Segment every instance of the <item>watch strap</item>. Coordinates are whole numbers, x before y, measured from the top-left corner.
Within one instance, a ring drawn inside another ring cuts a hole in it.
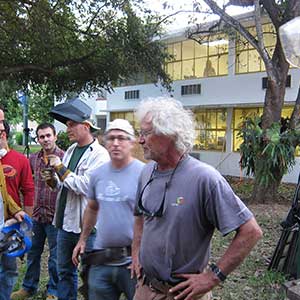
[[[211,265],[210,263],[210,268],[213,273],[220,279],[220,281],[224,282],[225,281],[227,277],[219,268],[216,264],[212,263]]]

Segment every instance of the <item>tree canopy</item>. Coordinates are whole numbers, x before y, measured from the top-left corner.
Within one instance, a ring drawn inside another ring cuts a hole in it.
[[[69,92],[92,91],[102,88],[110,91],[122,78],[130,78],[133,74],[146,73],[156,81],[158,79],[165,83],[170,82],[163,68],[163,63],[166,56],[162,46],[156,38],[161,32],[158,17],[143,9],[139,0],[27,0],[9,0],[0,2],[0,80],[12,82],[20,89],[26,89],[29,84],[32,90],[37,85],[47,85],[48,90],[59,96]],[[139,17],[135,11],[142,12]]]

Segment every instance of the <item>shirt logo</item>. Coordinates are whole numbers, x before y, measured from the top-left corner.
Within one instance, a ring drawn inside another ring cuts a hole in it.
[[[183,197],[177,197],[176,201],[174,202],[176,203],[172,203],[172,206],[179,206],[183,205],[185,201]]]
[[[105,201],[112,201],[116,202],[123,201],[127,201],[127,197],[128,196],[124,195],[122,197],[120,188],[112,181],[108,181],[107,186],[106,185],[103,197],[104,196],[102,200]]]
[[[9,178],[13,178],[16,177],[16,173],[17,173],[16,169],[14,168],[10,165],[3,164],[2,167],[3,165],[3,170],[5,177]]]

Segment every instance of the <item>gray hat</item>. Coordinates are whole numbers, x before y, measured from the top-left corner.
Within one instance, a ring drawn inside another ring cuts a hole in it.
[[[88,105],[78,98],[76,98],[63,103],[59,104],[53,107],[49,113],[49,115],[53,117],[55,119],[65,124],[66,124],[68,120],[74,121],[80,123],[88,123],[90,126],[91,131],[96,131],[101,129],[95,126],[94,126],[90,118],[90,117],[92,110]]]

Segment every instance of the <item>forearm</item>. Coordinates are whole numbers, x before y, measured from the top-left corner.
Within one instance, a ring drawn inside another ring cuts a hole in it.
[[[24,206],[24,209],[25,213],[31,217],[33,213],[33,206]]]
[[[135,218],[134,229],[134,233],[132,245],[132,256],[138,256],[139,251],[142,237],[143,229],[143,222],[144,224],[143,216],[136,216]]]
[[[238,267],[250,252],[257,242],[262,236],[262,232],[259,226],[254,218],[252,218],[240,227],[230,245],[225,253],[217,263],[218,266],[223,273],[227,275],[233,271],[237,267]]]
[[[83,226],[82,231],[80,237],[80,241],[84,241],[85,242],[88,238],[97,221],[97,217],[98,209],[95,208],[88,205],[85,210],[83,218]]]

